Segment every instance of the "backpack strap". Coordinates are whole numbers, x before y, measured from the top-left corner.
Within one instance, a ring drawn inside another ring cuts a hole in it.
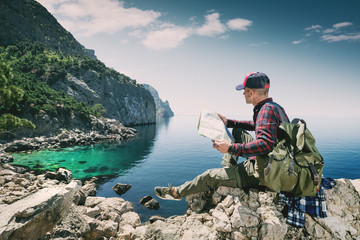
[[[315,168],[313,164],[314,163],[309,162],[309,167],[312,173],[313,177],[314,185],[317,186],[319,182],[319,177],[318,173],[317,173]]]
[[[289,122],[288,118],[286,118],[285,114],[281,107],[277,103],[273,102],[273,104],[278,111],[281,119],[280,118],[281,122],[285,123],[289,123]]]

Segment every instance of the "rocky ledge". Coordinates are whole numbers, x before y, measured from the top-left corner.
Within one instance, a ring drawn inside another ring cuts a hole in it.
[[[137,239],[249,239],[360,239],[360,179],[356,180],[340,179],[336,180],[337,184],[334,188],[325,192],[327,201],[327,218],[319,219],[306,215],[306,223],[304,228],[297,228],[287,225],[283,214],[284,206],[277,204],[277,193],[252,189],[246,192],[235,188],[220,187],[212,192],[191,195],[186,198],[189,207],[185,215],[166,218],[155,216],[146,222],[141,222],[139,215],[134,212],[133,205],[119,197],[113,198],[96,197],[96,187],[93,181],[82,183],[78,180],[73,180],[70,172],[65,169],[59,169],[57,173],[49,173],[36,176],[22,168],[3,163],[0,167],[0,240],[7,239]]]
[[[132,128],[126,127],[116,120],[103,118],[104,119],[99,119],[93,118],[92,130],[86,131],[81,131],[77,129],[73,130],[60,129],[58,133],[53,136],[48,137],[44,136],[29,138],[25,137],[11,142],[0,144],[0,152],[29,152],[34,150],[63,148],[67,147],[83,145],[88,145],[105,142],[107,143],[114,142],[122,142],[127,141],[135,137],[137,131]],[[11,157],[1,154],[0,158],[0,162],[7,162],[11,161]]]

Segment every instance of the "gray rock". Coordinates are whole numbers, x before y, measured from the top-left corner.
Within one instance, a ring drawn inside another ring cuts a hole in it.
[[[156,89],[151,86],[147,84],[143,84],[143,85],[151,94],[154,98],[155,103],[156,107],[156,115],[157,119],[173,117],[174,115],[173,111],[171,109],[168,101],[166,100],[165,102],[161,100],[158,93]]]
[[[13,157],[3,153],[0,153],[0,164],[8,163],[13,162],[14,158]]]
[[[79,186],[77,182],[74,181],[64,186],[55,186],[51,188],[45,188],[40,190],[36,193],[14,203],[6,206],[0,206],[1,217],[0,222],[0,239],[10,239],[10,235],[12,239],[36,239],[53,229],[56,224],[63,219],[63,217],[67,214],[72,202],[71,199]]]
[[[141,204],[150,209],[158,210],[160,207],[160,205],[158,201],[154,199],[149,195],[148,195],[144,197],[140,200],[140,204]]]
[[[151,223],[155,223],[153,222],[160,220],[161,221],[165,221],[165,218],[160,216],[155,215],[153,216],[152,216],[149,218],[149,222]]]
[[[23,140],[16,140],[7,146],[4,150],[6,152],[14,152],[27,151],[37,149],[39,148],[38,144],[32,142],[28,142]]]
[[[117,183],[116,185],[112,187],[112,188],[116,194],[120,196],[126,193],[131,187],[131,185],[129,184],[125,184]]]
[[[139,202],[140,202],[140,204],[144,205],[144,204],[152,199],[154,199],[149,195],[146,196],[142,198],[141,198]]]
[[[144,206],[148,208],[148,209],[152,209],[157,210],[160,208],[160,205],[158,201],[154,199],[151,199],[151,200],[145,203]]]

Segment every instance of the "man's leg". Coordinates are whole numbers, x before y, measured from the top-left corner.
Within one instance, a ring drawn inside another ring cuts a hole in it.
[[[212,169],[208,170],[201,174],[197,176],[194,180],[186,182],[180,186],[175,188],[177,193],[179,197],[185,197],[188,195],[200,192],[203,192],[211,189],[215,189],[221,186],[234,187],[243,188],[245,187],[256,186],[259,184],[257,179],[253,176],[249,176],[246,171],[244,165],[244,161],[242,163],[232,166],[222,168]]]
[[[232,130],[232,134],[234,138],[236,143],[248,143],[254,141],[254,138],[246,131],[240,128],[235,128]]]
[[[178,187],[171,188],[167,187],[156,187],[155,190],[156,195],[163,199],[167,199],[178,200],[188,195],[209,190],[214,189],[220,186],[235,187],[241,188],[255,186],[259,185],[259,181],[254,177],[252,173],[248,171],[249,167],[253,165],[247,160],[239,164],[227,167],[207,170],[203,173],[199,175],[193,180],[185,183]],[[236,143],[245,143],[249,142],[254,141],[253,137],[249,133],[242,129],[234,128],[232,133]]]

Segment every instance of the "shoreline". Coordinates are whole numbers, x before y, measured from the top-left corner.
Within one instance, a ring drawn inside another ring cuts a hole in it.
[[[65,169],[59,169],[56,173],[50,172],[46,174],[35,175],[21,167],[17,167],[10,164],[0,164],[0,212],[2,217],[0,221],[0,239],[34,239],[47,240],[64,239],[68,240],[77,239],[100,239],[104,240],[129,239],[134,240],[157,239],[210,239],[214,240],[223,239],[353,239],[360,237],[360,226],[357,220],[360,216],[360,180],[336,179],[337,185],[332,189],[326,191],[327,209],[328,218],[315,218],[305,214],[306,220],[304,228],[298,228],[288,225],[283,214],[284,206],[276,203],[277,193],[255,189],[250,189],[246,192],[238,188],[220,187],[211,192],[194,194],[187,197],[188,209],[184,215],[177,215],[166,218],[154,215],[147,222],[142,222],[139,214],[135,212],[133,204],[119,197],[96,197],[96,188],[95,179],[82,183],[78,180],[72,178],[71,172]]]

